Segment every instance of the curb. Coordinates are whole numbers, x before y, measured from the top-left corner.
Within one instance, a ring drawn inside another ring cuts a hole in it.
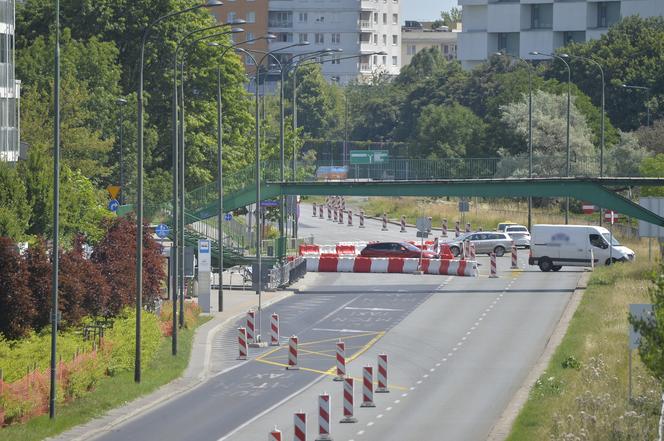
[[[551,335],[548,340],[544,349],[537,361],[530,371],[522,384],[513,396],[498,420],[492,428],[487,437],[487,441],[504,441],[510,434],[513,424],[527,401],[531,390],[537,380],[546,370],[556,350],[559,346],[565,336],[571,320],[579,305],[592,273],[586,271],[579,279],[576,287]]]

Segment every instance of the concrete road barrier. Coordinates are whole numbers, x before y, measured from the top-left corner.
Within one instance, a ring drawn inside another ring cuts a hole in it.
[[[415,258],[404,259],[400,258],[379,258],[335,256],[309,256],[305,257],[308,272],[344,272],[367,273],[413,273],[418,270],[419,259]],[[472,277],[477,276],[477,262],[466,260],[434,259],[423,259],[421,269],[425,274],[438,275],[452,275]]]

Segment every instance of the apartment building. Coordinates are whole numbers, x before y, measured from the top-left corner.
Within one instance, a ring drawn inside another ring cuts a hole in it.
[[[415,21],[407,20],[402,28],[401,36],[402,42],[401,50],[402,66],[408,65],[416,54],[424,49],[433,47],[439,49],[444,58],[451,60],[456,59],[457,53],[457,40],[458,32],[453,32],[445,26],[434,28],[432,26],[435,22]]]
[[[0,161],[11,162],[17,162],[20,156],[19,113],[20,81],[15,79],[14,39],[15,5],[14,0],[0,0]]]
[[[598,38],[623,17],[637,14],[644,17],[664,15],[664,0],[457,0],[463,11],[462,21],[463,30],[459,37],[459,58],[465,68],[470,68],[486,60],[488,56],[500,50],[525,59],[537,58],[529,54],[532,51],[550,52],[571,42],[583,42]]]
[[[272,50],[283,48],[278,54],[282,60],[287,60],[296,55],[329,48],[344,50],[334,56],[333,60],[322,65],[324,75],[328,80],[345,84],[358,78],[367,77],[378,72],[394,75],[399,73],[401,62],[400,0],[237,0],[225,2],[217,13],[218,20],[227,19],[230,12],[235,13],[234,17],[246,19],[246,15],[251,11],[256,13],[256,25],[253,29],[246,25],[242,26],[255,35],[274,34],[277,38],[263,47]],[[311,44],[306,46],[286,48],[296,43],[307,41]],[[360,54],[359,58],[343,60],[342,58]],[[374,55],[383,51],[386,55]],[[263,22],[262,13],[267,15]]]

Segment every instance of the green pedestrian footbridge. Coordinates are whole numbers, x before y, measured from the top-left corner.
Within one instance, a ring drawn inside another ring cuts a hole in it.
[[[507,198],[512,197],[569,197],[664,227],[664,218],[644,208],[619,194],[623,190],[636,187],[664,186],[664,178],[629,176],[630,170],[619,170],[628,176],[612,177],[598,177],[599,168],[594,159],[573,160],[570,176],[565,176],[565,159],[548,156],[533,158],[533,177],[528,177],[528,157],[508,158],[455,159],[431,160],[390,160],[382,163],[344,166],[330,161],[302,162],[298,164],[294,180],[290,164],[285,173],[286,179],[282,182],[280,166],[276,161],[267,161],[261,164],[261,200],[274,199],[284,195],[402,196]],[[185,242],[192,247],[201,238],[211,238],[214,249],[218,250],[216,222],[209,222],[218,215],[217,183],[213,182],[199,188],[186,192]],[[223,212],[228,212],[256,203],[255,165],[224,176]],[[244,254],[246,249],[251,247],[251,241],[240,233],[225,228],[224,267],[251,262],[251,257]],[[155,206],[146,206],[145,217],[168,223],[171,203],[168,201]],[[132,211],[133,206],[121,206],[120,214]],[[616,170],[616,165],[606,164],[604,170]],[[636,175],[639,170],[631,170],[631,174]]]

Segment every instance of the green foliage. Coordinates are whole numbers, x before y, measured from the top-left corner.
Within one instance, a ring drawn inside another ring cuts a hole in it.
[[[4,236],[9,237],[15,240],[19,240],[23,238],[24,234],[28,228],[30,216],[30,208],[27,198],[26,189],[18,174],[16,169],[6,163],[0,162],[0,196],[0,236]]]
[[[635,133],[638,139],[640,145],[655,153],[664,153],[664,118],[651,123],[650,127],[641,126]]]
[[[620,132],[620,141],[605,153],[605,173],[609,176],[639,176],[641,164],[645,158],[652,156],[652,152],[639,145],[638,137],[633,133]]]
[[[127,308],[122,311],[122,318],[114,320],[113,328],[108,330],[105,336],[111,346],[108,370],[109,374],[114,375],[121,371],[133,369],[134,364],[135,346],[135,327],[136,317],[135,310],[131,308]],[[149,362],[153,357],[160,343],[161,335],[158,318],[155,314],[144,311],[141,315],[141,356],[145,363],[143,366],[148,366]]]
[[[642,176],[655,177],[660,177],[664,176],[664,153],[660,153],[654,156],[645,158],[642,162],[640,169]],[[664,196],[664,188],[660,187],[649,187],[641,189],[642,196]]]
[[[427,105],[422,111],[416,127],[415,138],[415,147],[422,156],[438,159],[442,158],[463,157],[472,151],[473,147],[480,143],[484,135],[484,123],[469,109],[456,103],[449,106]]]
[[[458,23],[461,23],[462,17],[462,12],[461,8],[453,7],[448,11],[441,12],[441,16],[442,24],[447,27],[451,29],[455,28]]]
[[[664,264],[660,263],[659,268],[651,276],[651,285],[649,291],[651,301],[653,305],[654,316],[652,320],[640,320],[632,316],[628,317],[630,322],[641,335],[639,351],[642,360],[654,377],[661,381],[664,380]]]

